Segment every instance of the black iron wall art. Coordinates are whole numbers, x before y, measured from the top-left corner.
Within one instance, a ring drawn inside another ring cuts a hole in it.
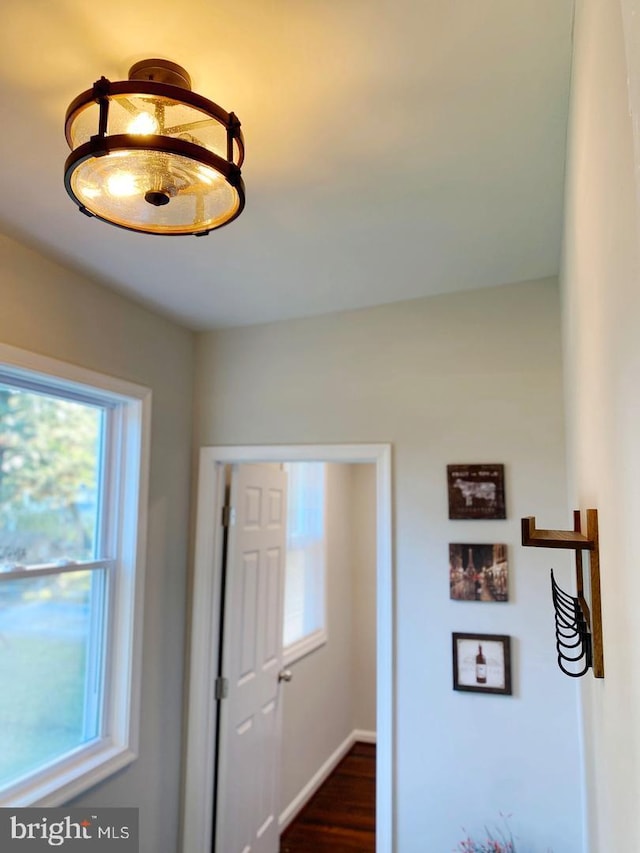
[[[596,509],[588,509],[586,513],[587,525],[586,535],[581,532],[581,516],[579,510],[574,511],[574,531],[536,529],[534,517],[522,518],[522,546],[571,549],[576,553],[576,596],[571,595],[559,587],[551,570],[552,597],[555,611],[556,645],[559,668],[570,677],[581,677],[592,667],[595,678],[604,678],[604,670],[600,584],[598,517]],[[582,555],[584,550],[589,551],[589,577],[587,588],[584,582]],[[586,599],[588,586],[589,604]]]
[[[593,664],[593,658],[591,636],[586,618],[586,612],[581,603],[579,597],[573,596],[561,589],[555,579],[553,569],[551,569],[552,598],[554,606],[555,619],[556,646],[558,654],[558,665],[565,674],[574,677],[582,677]]]

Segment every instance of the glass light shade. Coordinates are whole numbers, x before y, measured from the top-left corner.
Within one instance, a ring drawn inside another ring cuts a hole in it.
[[[114,84],[103,78],[76,99],[67,110],[66,137],[72,151],[65,164],[65,184],[69,194],[83,212],[130,230],[156,234],[205,234],[235,219],[244,208],[244,189],[240,169],[244,154],[244,143],[237,117],[186,88],[182,77],[180,86],[153,79],[134,79]],[[151,60],[155,78],[160,60]],[[188,82],[188,75],[178,66],[165,63],[181,71]]]

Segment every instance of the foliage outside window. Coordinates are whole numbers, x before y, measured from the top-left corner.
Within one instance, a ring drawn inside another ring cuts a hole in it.
[[[287,540],[283,637],[284,657],[286,662],[290,662],[308,653],[326,641],[325,592],[325,552],[326,548],[325,515],[326,464],[313,462],[298,462],[285,465],[288,475]]]
[[[102,467],[101,440],[104,427],[104,409],[0,383],[0,565],[48,563],[55,559],[94,559],[97,555],[97,511]]]
[[[59,373],[54,377],[7,364],[0,366],[0,806],[60,804],[135,758],[137,686],[139,646],[136,589],[140,582],[139,508],[144,476],[143,456],[146,390],[45,360],[39,360]],[[96,382],[95,387],[66,378],[68,372]],[[18,356],[20,352],[0,347],[0,355]]]

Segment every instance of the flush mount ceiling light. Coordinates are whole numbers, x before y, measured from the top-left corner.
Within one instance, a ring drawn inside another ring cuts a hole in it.
[[[65,164],[65,188],[82,212],[129,230],[162,235],[207,234],[235,219],[243,210],[245,198],[241,167],[244,157],[244,142],[238,118],[211,101],[191,91],[190,77],[182,67],[166,60],[151,59],[138,62],[130,68],[128,81],[112,82],[103,77],[71,103],[66,114],[65,133],[71,152]]]

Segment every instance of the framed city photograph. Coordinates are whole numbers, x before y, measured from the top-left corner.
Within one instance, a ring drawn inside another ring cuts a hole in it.
[[[507,546],[503,544],[460,544],[449,544],[449,566],[450,598],[455,600],[493,602],[508,602],[508,575]]]
[[[510,637],[505,635],[452,633],[453,666],[453,690],[486,693],[512,695],[511,670]]]
[[[503,464],[453,464],[447,466],[449,512],[449,519],[506,519],[506,512]]]

